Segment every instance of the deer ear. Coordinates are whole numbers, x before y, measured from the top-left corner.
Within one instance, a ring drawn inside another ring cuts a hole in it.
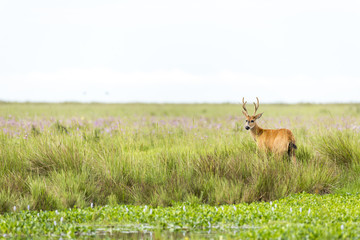
[[[245,117],[248,117],[248,114],[244,111],[241,112],[243,113]]]
[[[259,119],[261,117],[263,113],[259,113],[261,114],[257,114],[255,117],[255,119]]]

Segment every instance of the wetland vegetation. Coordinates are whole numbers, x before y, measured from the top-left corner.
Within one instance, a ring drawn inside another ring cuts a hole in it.
[[[360,104],[313,105],[309,104],[287,105],[261,105],[260,112],[265,112],[258,125],[268,128],[288,128],[292,130],[297,142],[297,164],[259,152],[249,133],[243,129],[244,119],[241,113],[241,104],[83,104],[73,103],[53,104],[31,103],[0,103],[0,212],[0,232],[6,236],[36,235],[41,236],[82,236],[113,232],[140,231],[161,236],[167,231],[181,232],[186,237],[201,238],[209,235],[188,235],[209,231],[225,238],[239,237],[292,238],[298,236],[314,238],[356,238],[359,212],[358,193],[360,186]]]

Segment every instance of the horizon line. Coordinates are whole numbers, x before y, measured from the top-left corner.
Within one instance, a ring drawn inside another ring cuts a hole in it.
[[[242,104],[239,100],[239,102],[224,101],[225,102],[212,102],[208,101],[200,102],[170,102],[172,101],[166,102],[167,101],[161,102],[156,101],[154,102],[137,101],[121,102],[112,102],[90,101],[12,101],[0,100],[0,104],[85,104],[83,105],[89,104],[93,104],[114,105],[119,104],[119,105],[123,104],[124,105],[129,104],[158,105],[207,105],[205,104],[212,105],[216,105],[227,104],[231,105]],[[275,105],[339,105],[356,104],[360,104],[360,102],[351,102],[353,101],[345,102],[305,102],[301,101],[293,103],[289,102],[283,102],[277,101],[279,102],[262,102],[262,104]]]

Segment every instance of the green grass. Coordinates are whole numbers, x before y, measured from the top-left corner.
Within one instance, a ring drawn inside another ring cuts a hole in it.
[[[242,116],[240,100],[238,104],[144,104],[140,103],[124,104],[99,104],[95,103],[91,104],[71,103],[10,103],[0,102],[0,116],[6,116],[11,115],[18,118],[29,118],[52,117],[56,118],[79,117],[83,116],[88,119],[103,117],[114,117],[118,116],[122,117],[143,116],[170,117],[207,117]],[[259,112],[265,112],[264,117],[279,117],[283,116],[290,117],[304,117],[309,118],[325,116],[329,117],[344,116],[350,116],[359,117],[360,113],[360,104],[298,104],[294,105],[290,104],[264,104],[260,103],[260,107]],[[253,110],[250,102],[248,108],[250,114]]]
[[[221,105],[157,105],[135,104],[125,105],[75,104],[2,104],[0,110],[3,130],[0,134],[0,157],[2,164],[0,168],[0,188],[1,194],[0,211],[5,212],[15,205],[22,209],[29,205],[34,209],[63,209],[76,206],[81,207],[89,206],[91,202],[100,205],[111,203],[136,204],[149,204],[155,206],[169,206],[177,202],[188,201],[215,205],[274,200],[296,192],[327,193],[337,191],[343,187],[351,190],[353,181],[355,186],[352,192],[357,190],[357,184],[351,179],[357,179],[360,154],[358,147],[360,138],[357,131],[352,131],[353,126],[358,126],[359,118],[355,113],[345,118],[333,114],[346,110],[357,109],[357,105],[267,105],[261,106],[269,111],[258,124],[271,127],[284,126],[293,130],[297,140],[298,149],[297,154],[298,164],[258,152],[255,143],[243,128],[243,120],[241,116],[229,114],[240,110],[240,106],[227,104]],[[298,111],[307,112],[306,116],[293,114]],[[336,128],[347,128],[340,131]]]
[[[38,104],[0,103],[0,213],[11,212],[15,205],[18,210],[64,210],[64,216],[88,207],[93,203],[97,206],[115,206],[115,212],[118,204],[145,205],[160,209],[185,203],[193,206],[209,208],[229,204],[255,203],[248,206],[265,206],[268,202],[302,192],[320,194],[336,193],[341,195],[317,196],[313,199],[333,199],[339,201],[348,194],[356,194],[360,188],[360,152],[358,147],[360,143],[360,106],[356,104],[310,105],[260,105],[261,111],[265,112],[258,125],[267,128],[287,127],[293,131],[297,142],[297,165],[284,159],[259,152],[249,133],[244,130],[244,122],[239,105],[225,104],[200,104],[190,105],[158,104]],[[270,231],[281,234],[288,234],[278,223],[270,228],[273,218],[269,218],[268,227],[246,231],[245,237],[268,236],[261,231]],[[75,224],[72,233],[94,229]],[[291,224],[284,229],[293,228],[297,231],[305,231],[302,225]],[[15,233],[14,228],[1,228],[3,233]],[[9,224],[7,217],[19,215],[3,215],[2,224]],[[157,221],[148,222],[142,220],[135,223],[157,225]],[[82,220],[82,222],[91,224],[99,218]],[[117,223],[134,223],[132,219],[127,219]],[[47,234],[43,228],[39,225],[40,234]],[[302,202],[298,197],[285,198]],[[31,215],[36,213],[26,211],[20,214]],[[334,219],[330,221],[335,226],[338,220]],[[62,228],[61,233],[70,231]],[[317,230],[315,234],[325,235]],[[258,226],[258,221],[250,224]]]

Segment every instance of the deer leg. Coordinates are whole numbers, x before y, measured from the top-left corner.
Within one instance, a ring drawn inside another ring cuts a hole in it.
[[[295,165],[297,163],[296,158],[295,149],[293,149],[292,152],[292,160]]]
[[[288,153],[289,161],[291,161],[292,160],[295,165],[296,163],[296,155],[295,153],[296,145],[294,145],[294,144],[290,142],[288,148]]]

